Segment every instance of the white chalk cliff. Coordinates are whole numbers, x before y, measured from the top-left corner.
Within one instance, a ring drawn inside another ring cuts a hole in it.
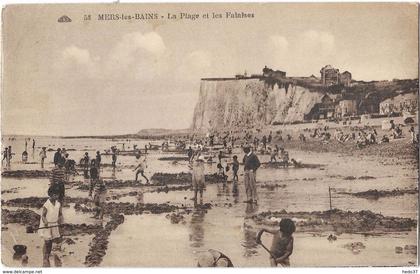
[[[287,123],[303,121],[304,115],[308,114],[315,104],[320,102],[323,94],[319,92],[310,91],[306,88],[294,85],[290,85],[287,90],[284,87],[280,88],[276,85],[272,88],[259,79],[218,79],[216,80],[202,80],[201,83],[198,103],[195,107],[192,126],[193,130],[199,131],[232,129],[244,126],[260,126],[272,124]]]

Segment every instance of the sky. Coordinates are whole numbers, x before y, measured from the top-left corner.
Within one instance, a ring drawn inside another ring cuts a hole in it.
[[[239,73],[260,73],[264,65],[286,71],[288,76],[318,76],[322,66],[330,64],[342,71],[349,70],[356,80],[383,80],[418,78],[418,28],[417,5],[407,3],[369,4],[315,4],[185,4],[164,4],[42,5],[8,6],[4,13],[2,113],[2,134],[49,135],[98,135],[135,133],[144,128],[187,128],[191,125],[194,107],[198,99],[201,77],[231,77]],[[255,17],[246,19],[187,19],[167,20],[167,13],[176,14],[183,12],[192,14],[219,13],[224,15],[226,11],[252,13]],[[156,12],[165,19],[139,21],[133,20],[97,21],[98,14],[130,14]],[[57,19],[65,14],[73,20],[69,23],[58,23]],[[83,21],[84,14],[90,14],[93,20]]]

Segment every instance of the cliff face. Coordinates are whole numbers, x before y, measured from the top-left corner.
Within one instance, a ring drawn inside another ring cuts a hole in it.
[[[307,89],[299,86],[290,85],[287,89],[287,94],[285,87],[279,88],[276,84],[273,88],[258,79],[234,79],[230,80],[201,80],[199,99],[195,108],[192,127],[195,130],[220,130],[238,128],[244,126],[261,126],[276,123],[289,123],[299,121],[303,121],[304,115],[309,113],[315,104],[321,101],[322,93],[318,92],[311,92]]]

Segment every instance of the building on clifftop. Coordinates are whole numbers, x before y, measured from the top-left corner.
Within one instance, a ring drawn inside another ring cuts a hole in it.
[[[352,78],[352,74],[348,71],[341,73],[338,71],[340,70],[335,68],[330,65],[327,65],[320,69],[321,77],[321,81],[323,86],[328,86],[337,85],[341,84],[347,87],[352,85],[351,84]]]
[[[321,80],[323,85],[326,86],[336,85],[339,84],[340,78],[339,69],[337,69],[333,67],[330,65],[326,65],[320,70],[321,76]]]

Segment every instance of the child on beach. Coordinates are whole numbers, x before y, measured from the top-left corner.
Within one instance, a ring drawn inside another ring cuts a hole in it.
[[[273,230],[263,229],[257,234],[256,242],[261,244],[261,235],[265,232],[267,232],[274,235],[270,252],[271,256],[270,259],[270,263],[273,268],[279,265],[279,264],[284,267],[289,267],[290,263],[289,258],[293,252],[293,242],[294,240],[292,235],[295,231],[296,228],[294,222],[290,219],[286,218],[281,220],[279,225],[281,229],[277,230]]]
[[[64,159],[60,159],[56,167],[54,167],[51,173],[50,180],[50,186],[55,186],[58,192],[58,201],[62,204],[64,199],[65,193],[65,176],[64,163]]]
[[[89,196],[92,196],[92,193],[96,183],[99,179],[99,175],[98,170],[96,163],[96,160],[93,159],[91,162],[91,165],[89,173],[90,173],[90,181]]]
[[[136,155],[136,159],[138,160],[138,164],[137,167],[132,171],[136,171],[135,180],[136,181],[138,181],[138,176],[140,173],[142,177],[146,179],[146,184],[149,184],[149,180],[144,174],[144,172],[147,167],[146,158],[140,159],[141,157],[141,155]]]
[[[199,192],[200,196],[200,200],[202,203],[203,195],[203,191],[205,187],[204,163],[204,160],[202,155],[198,152],[196,156],[194,158],[192,169],[192,184],[194,192],[194,197],[191,199],[194,200],[194,203],[197,203],[197,195]]]
[[[58,200],[60,190],[57,187],[57,185],[52,185],[48,191],[49,199],[45,203],[42,208],[40,226],[38,232],[44,240],[43,253],[43,267],[50,267],[50,262],[49,258],[53,247],[53,242],[57,242],[61,237],[58,225],[63,224],[63,219],[61,203]],[[56,254],[55,258],[56,266],[61,266],[56,264],[60,263]]]
[[[238,159],[236,155],[234,155],[233,158],[232,168],[233,172],[233,181],[238,181],[238,173],[237,175],[239,168],[239,163]]]
[[[47,157],[46,152],[46,147],[42,147],[42,149],[39,154],[41,161],[41,168],[44,168],[44,162]]]
[[[103,181],[101,180],[96,180],[94,185],[93,188],[93,200],[95,207],[96,214],[95,212],[94,218],[98,218],[102,220],[103,219],[104,211],[104,205],[106,198],[106,194],[107,192],[106,187]]]

